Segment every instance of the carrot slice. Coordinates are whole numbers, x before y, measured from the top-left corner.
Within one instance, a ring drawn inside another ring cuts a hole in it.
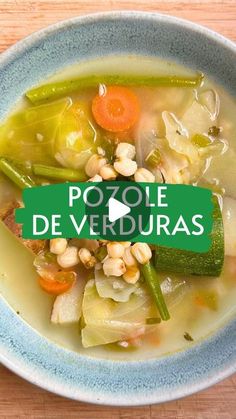
[[[73,272],[59,272],[55,275],[54,279],[50,279],[41,277],[37,278],[39,279],[39,284],[42,289],[49,294],[55,295],[59,295],[66,292],[67,291],[71,288],[75,280],[75,273]]]
[[[104,92],[104,94],[95,96],[92,102],[92,109],[93,115],[98,125],[107,130],[113,132],[121,132],[127,130],[133,126],[137,120],[139,116],[140,110],[140,104],[138,98],[133,91],[126,87],[118,86],[108,86]]]

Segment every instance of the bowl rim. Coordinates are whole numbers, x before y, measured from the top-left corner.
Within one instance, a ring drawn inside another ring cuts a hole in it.
[[[129,19],[138,20],[143,19],[147,21],[158,22],[164,22],[177,25],[184,28],[188,31],[199,33],[225,47],[236,54],[236,44],[232,41],[220,34],[206,27],[185,19],[180,18],[166,14],[161,14],[156,12],[117,10],[119,11],[110,11],[95,13],[91,13],[63,20],[48,26],[32,33],[9,48],[0,54],[0,66],[8,64],[18,56],[30,48],[34,47],[39,37],[44,40],[51,34],[64,29],[83,24],[87,24],[93,22],[105,21],[108,19]],[[183,391],[182,389],[174,391],[162,400],[158,395],[154,400],[152,396],[141,403],[133,398],[128,402],[116,404],[111,396],[105,395],[103,400],[97,400],[90,394],[74,397],[69,388],[58,383],[44,381],[40,375],[33,378],[30,366],[26,369],[24,365],[20,366],[20,362],[16,363],[16,357],[9,354],[5,355],[0,352],[0,360],[2,364],[21,377],[34,384],[48,391],[74,400],[97,404],[113,406],[138,406],[164,402],[179,399],[209,387],[228,377],[236,371],[236,362],[227,367],[223,366],[222,370],[200,380],[196,384],[192,384]],[[29,326],[37,335],[37,332],[26,323]],[[106,360],[109,364],[114,361]],[[226,327],[224,324],[220,330]],[[141,361],[132,361],[132,363],[139,362]],[[62,348],[67,352],[69,350]],[[124,361],[115,361],[117,363]]]
[[[61,29],[88,23],[110,19],[116,20],[117,18],[138,20],[141,18],[152,21],[165,21],[168,23],[173,23],[177,26],[183,27],[190,31],[200,33],[209,38],[216,41],[229,49],[234,53],[236,52],[236,43],[223,35],[205,26],[186,19],[166,14],[156,12],[152,12],[131,10],[119,10],[115,11],[108,11],[93,13],[87,13],[79,16],[61,20],[55,23],[46,26],[38,30],[34,31],[5,50],[0,55],[0,64],[6,63],[11,60],[13,54],[21,53],[37,42],[39,35],[43,40],[49,35],[54,33]]]

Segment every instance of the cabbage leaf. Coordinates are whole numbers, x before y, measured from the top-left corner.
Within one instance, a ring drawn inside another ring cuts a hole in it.
[[[144,286],[140,286],[130,297],[128,302],[116,302],[109,298],[103,298],[99,296],[94,280],[90,280],[86,286],[83,300],[82,309],[85,326],[81,331],[82,339],[82,343],[84,347],[95,346],[125,340],[131,339],[144,334],[147,329],[146,318],[158,317],[158,313],[150,295]]]
[[[56,163],[53,154],[53,149],[54,143],[63,114],[71,105],[71,101],[68,97],[60,100],[47,104],[26,108],[12,115],[0,128],[0,155],[20,161],[42,162],[46,164],[51,164]]]
[[[122,279],[117,277],[113,276],[106,277],[102,269],[97,271],[95,268],[95,283],[97,291],[100,297],[106,298],[110,298],[118,302],[127,302],[129,299],[131,294],[135,292],[138,288],[138,284],[129,284]]]

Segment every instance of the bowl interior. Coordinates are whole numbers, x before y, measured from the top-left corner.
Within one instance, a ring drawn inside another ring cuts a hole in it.
[[[235,320],[208,339],[183,352],[154,360],[128,362],[93,359],[85,355],[81,355],[57,346],[41,336],[16,316],[3,299],[0,303],[0,337],[1,359],[7,366],[34,383],[68,397],[91,402],[118,405],[136,405],[160,402],[187,395],[218,381],[235,370],[236,360],[235,346],[236,342]],[[0,57],[0,119],[8,112],[26,90],[66,66],[93,58],[119,54],[131,54],[153,56],[174,60],[179,63],[206,73],[228,89],[231,93],[236,94],[236,48],[234,44],[222,37],[196,25],[170,17],[154,14],[117,12],[103,15],[93,15],[60,23],[37,33],[16,45]]]

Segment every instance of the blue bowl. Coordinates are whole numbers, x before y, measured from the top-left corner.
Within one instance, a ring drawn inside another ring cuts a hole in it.
[[[35,331],[17,316],[3,299],[0,302],[0,361],[16,373],[30,381],[48,390],[70,398],[83,401],[110,405],[131,406],[162,402],[182,397],[205,388],[232,374],[236,369],[236,320],[232,320],[214,334],[186,350],[167,356],[156,359],[135,361],[115,361],[93,358],[64,349],[49,341]],[[171,59],[188,66],[205,72],[236,95],[236,45],[225,38],[207,29],[186,21],[164,15],[139,12],[113,12],[82,17],[59,23],[32,35],[17,44],[1,55],[0,60],[0,119],[8,112],[25,91],[59,69],[79,61],[106,55],[111,55],[123,53],[156,56]]]

